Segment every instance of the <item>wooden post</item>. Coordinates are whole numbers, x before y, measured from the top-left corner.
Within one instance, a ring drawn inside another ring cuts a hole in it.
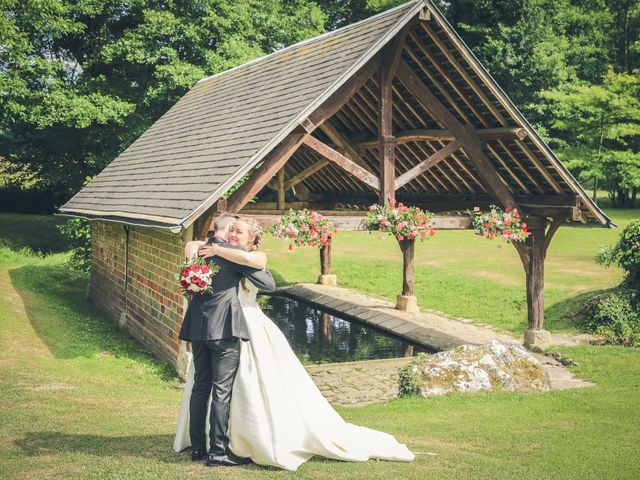
[[[547,231],[547,218],[533,217],[525,217],[531,236],[523,243],[517,244],[516,246],[524,267],[526,276],[526,284],[528,328],[524,338],[524,343],[526,347],[541,346],[550,341],[550,335],[548,331],[543,330],[544,322],[544,263],[548,246],[553,236],[559,227],[567,219],[568,213],[553,220]]]
[[[527,303],[528,311],[528,328],[531,330],[541,330],[544,323],[544,261],[545,257],[544,246],[544,228],[536,228],[531,231],[530,262],[529,268],[526,277]]]
[[[397,300],[396,309],[409,312],[418,313],[417,301],[414,292],[414,263],[415,241],[414,239],[406,239],[398,240],[403,256],[403,280],[402,295],[397,295]]]
[[[383,204],[387,201],[395,199],[395,141],[392,130],[392,76],[390,79],[387,74],[387,65],[385,61],[381,62],[379,77],[379,89],[378,134],[378,145],[380,169],[380,180],[379,203]]]
[[[329,238],[327,245],[321,247],[320,252],[321,274],[318,278],[318,284],[332,286],[337,286],[337,278],[335,274],[331,274],[331,238]]]
[[[400,247],[403,254],[403,282],[402,295],[414,295],[414,262],[415,240],[405,239],[403,240],[399,240]]]
[[[409,357],[413,356],[414,347],[410,344],[405,342],[402,343],[403,351],[403,356],[405,357]]]
[[[277,184],[278,188],[277,195],[277,210],[285,210],[285,173],[284,166],[277,172]]]

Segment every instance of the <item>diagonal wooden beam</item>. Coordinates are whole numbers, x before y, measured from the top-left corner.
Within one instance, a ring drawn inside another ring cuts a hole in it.
[[[306,168],[300,172],[293,176],[288,179],[285,184],[285,191],[295,186],[309,177],[313,175],[322,169],[331,162],[326,159],[321,159],[312,165]]]
[[[368,170],[368,166],[359,153],[344,136],[337,129],[330,121],[326,121],[318,128],[326,134],[332,142],[343,149],[345,152],[347,157],[362,167]]]
[[[240,188],[229,197],[227,204],[227,211],[232,212],[237,212],[253,198],[273,177],[283,166],[310,134],[294,133],[286,137],[265,159],[262,164]]]
[[[413,71],[407,63],[402,60],[398,68],[398,76],[402,82],[431,115],[449,129],[461,143],[463,149],[485,183],[493,194],[503,206],[513,209],[519,208],[517,202],[496,170],[484,153],[481,146],[481,142],[473,127],[461,124],[457,119],[439,100]]]
[[[379,190],[380,188],[380,182],[377,177],[337,151],[312,136],[308,136],[304,141],[304,144],[330,161],[334,163],[345,171],[349,173],[374,189]]]
[[[460,143],[458,140],[454,140],[441,149],[430,156],[426,159],[398,177],[395,182],[395,188],[396,190],[412,180],[419,175],[425,172],[447,157],[450,154],[460,148]]]

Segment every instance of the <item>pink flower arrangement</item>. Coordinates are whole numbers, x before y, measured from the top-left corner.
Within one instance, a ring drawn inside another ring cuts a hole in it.
[[[523,222],[517,209],[510,210],[508,207],[504,211],[499,207],[491,204],[489,212],[482,212],[479,207],[474,207],[473,211],[466,210],[471,217],[474,230],[477,234],[482,236],[491,240],[498,238],[508,243],[515,241],[523,241],[531,234],[527,229],[527,224]]]
[[[277,224],[272,227],[272,233],[275,238],[291,242],[288,249],[293,249],[293,245],[319,247],[328,246],[331,239],[337,232],[333,223],[317,212],[304,209],[300,211],[289,210],[281,219]]]
[[[431,237],[435,234],[435,230],[429,226],[429,221],[431,216],[430,212],[424,211],[417,207],[409,207],[392,199],[383,205],[375,204],[370,206],[367,216],[368,231],[375,231],[392,234],[399,241],[420,239],[422,241]]]
[[[196,256],[180,266],[180,271],[175,275],[185,295],[200,295],[212,293],[212,284],[213,276],[218,272],[219,268],[215,263],[210,265],[201,257]]]

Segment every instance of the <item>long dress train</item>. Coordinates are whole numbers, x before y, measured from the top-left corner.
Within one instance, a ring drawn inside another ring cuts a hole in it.
[[[247,322],[251,341],[242,343],[239,368],[234,384],[231,403],[229,429],[230,448],[237,455],[251,458],[257,464],[274,466],[294,471],[303,463],[315,455],[346,461],[365,461],[371,458],[400,461],[414,460],[414,453],[389,434],[345,422],[320,392],[275,323],[265,315],[256,303],[257,288],[247,281],[249,292],[241,290],[239,296]],[[174,449],[179,452],[189,445],[188,420],[188,407],[193,378],[191,365],[184,394]]]

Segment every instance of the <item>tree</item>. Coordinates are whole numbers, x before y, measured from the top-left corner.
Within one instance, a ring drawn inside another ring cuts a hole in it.
[[[22,165],[35,174],[41,183],[72,194],[79,188],[85,178],[100,171],[172,105],[199,79],[322,32],[325,16],[315,4],[307,0],[177,0],[168,2],[161,0],[39,0],[4,0],[0,22],[0,141],[0,156],[9,162]]]
[[[630,205],[628,198],[629,193],[637,192],[640,166],[640,72],[636,71],[632,74],[615,73],[611,68],[604,78],[602,85],[595,85],[585,82],[577,81],[554,90],[543,92],[541,96],[551,102],[550,107],[553,118],[551,133],[552,137],[551,142],[558,147],[559,155],[568,167],[578,174],[581,181],[592,180],[594,200],[596,198],[599,182],[603,182],[613,200],[625,196],[617,202],[622,206]]]

